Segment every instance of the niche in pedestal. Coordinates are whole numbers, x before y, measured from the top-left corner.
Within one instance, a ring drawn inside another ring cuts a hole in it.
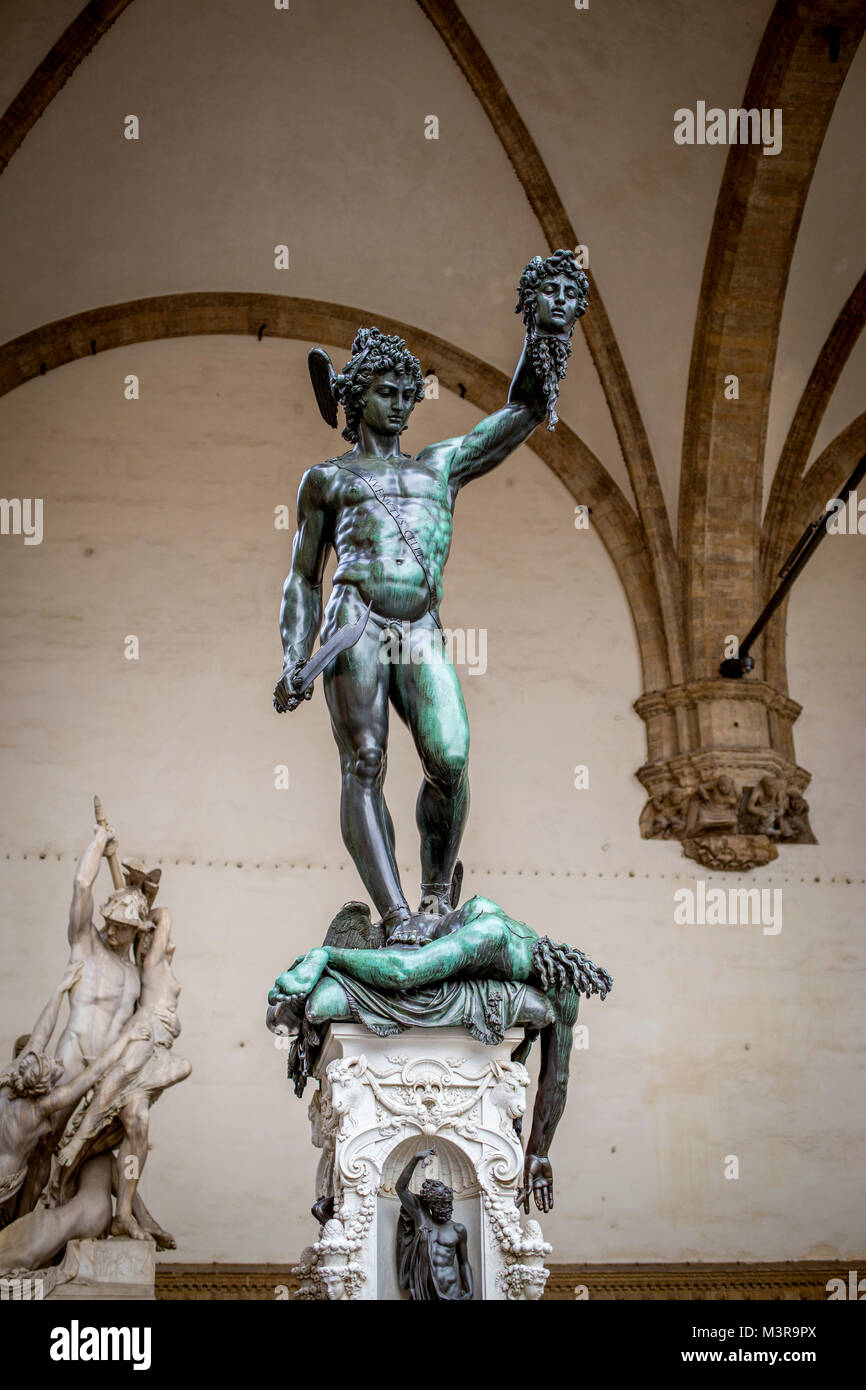
[[[377,1201],[377,1244],[378,1300],[409,1300],[409,1293],[399,1288],[396,1251],[400,1203],[395,1188],[396,1181],[406,1164],[414,1154],[428,1147],[435,1147],[436,1154],[429,1167],[420,1170],[411,1186],[416,1193],[425,1178],[435,1178],[448,1185],[454,1193],[453,1221],[466,1227],[469,1264],[475,1276],[473,1300],[481,1300],[483,1257],[482,1225],[483,1215],[481,1189],[474,1169],[467,1155],[454,1144],[439,1137],[429,1140],[419,1134],[395,1144],[384,1161]]]

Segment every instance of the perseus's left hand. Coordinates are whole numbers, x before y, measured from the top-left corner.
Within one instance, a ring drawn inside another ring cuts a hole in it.
[[[526,1214],[530,1211],[530,1195],[534,1196],[535,1204],[539,1211],[547,1213],[553,1209],[553,1175],[550,1159],[527,1152],[525,1158],[523,1186],[515,1199],[516,1206],[522,1203]]]

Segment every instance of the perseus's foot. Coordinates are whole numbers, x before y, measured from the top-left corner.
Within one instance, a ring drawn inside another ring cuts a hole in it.
[[[320,948],[311,949],[291,967],[278,976],[268,998],[270,1004],[276,1004],[287,998],[307,996],[319,981],[329,960],[327,948]]]
[[[434,916],[418,911],[400,920],[389,935],[386,942],[386,947],[417,947],[426,944],[433,939],[438,927],[440,919],[438,915]]]

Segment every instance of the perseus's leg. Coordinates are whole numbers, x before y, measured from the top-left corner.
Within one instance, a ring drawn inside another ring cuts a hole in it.
[[[410,730],[422,764],[424,778],[416,804],[416,820],[420,836],[422,885],[450,885],[469,809],[468,753],[469,729],[462,693],[456,671],[445,654],[441,635],[429,615],[423,624],[413,625],[402,662],[392,668],[391,697],[398,713]]]
[[[388,690],[389,668],[379,660],[380,644],[378,626],[370,624],[356,645],[340,655],[325,675],[324,690],[340,755],[342,780],[341,827],[344,842],[371,898],[381,916],[391,909],[407,908],[395,860],[393,825],[384,800],[384,785],[388,729]]]

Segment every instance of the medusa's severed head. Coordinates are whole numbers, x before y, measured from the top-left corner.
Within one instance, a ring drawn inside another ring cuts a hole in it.
[[[562,334],[570,331],[577,319],[585,314],[588,304],[588,278],[578,265],[573,252],[561,248],[545,259],[533,257],[522,273],[518,287],[518,302],[514,312],[521,313],[528,331]]]
[[[560,380],[565,376],[570,352],[570,339],[576,322],[586,311],[588,300],[588,281],[571,251],[560,249],[545,259],[536,256],[525,267],[518,286],[518,300],[515,311],[522,314],[527,331],[528,346],[533,366],[543,385],[548,404],[548,431],[554,430],[558,418],[556,410]]]

